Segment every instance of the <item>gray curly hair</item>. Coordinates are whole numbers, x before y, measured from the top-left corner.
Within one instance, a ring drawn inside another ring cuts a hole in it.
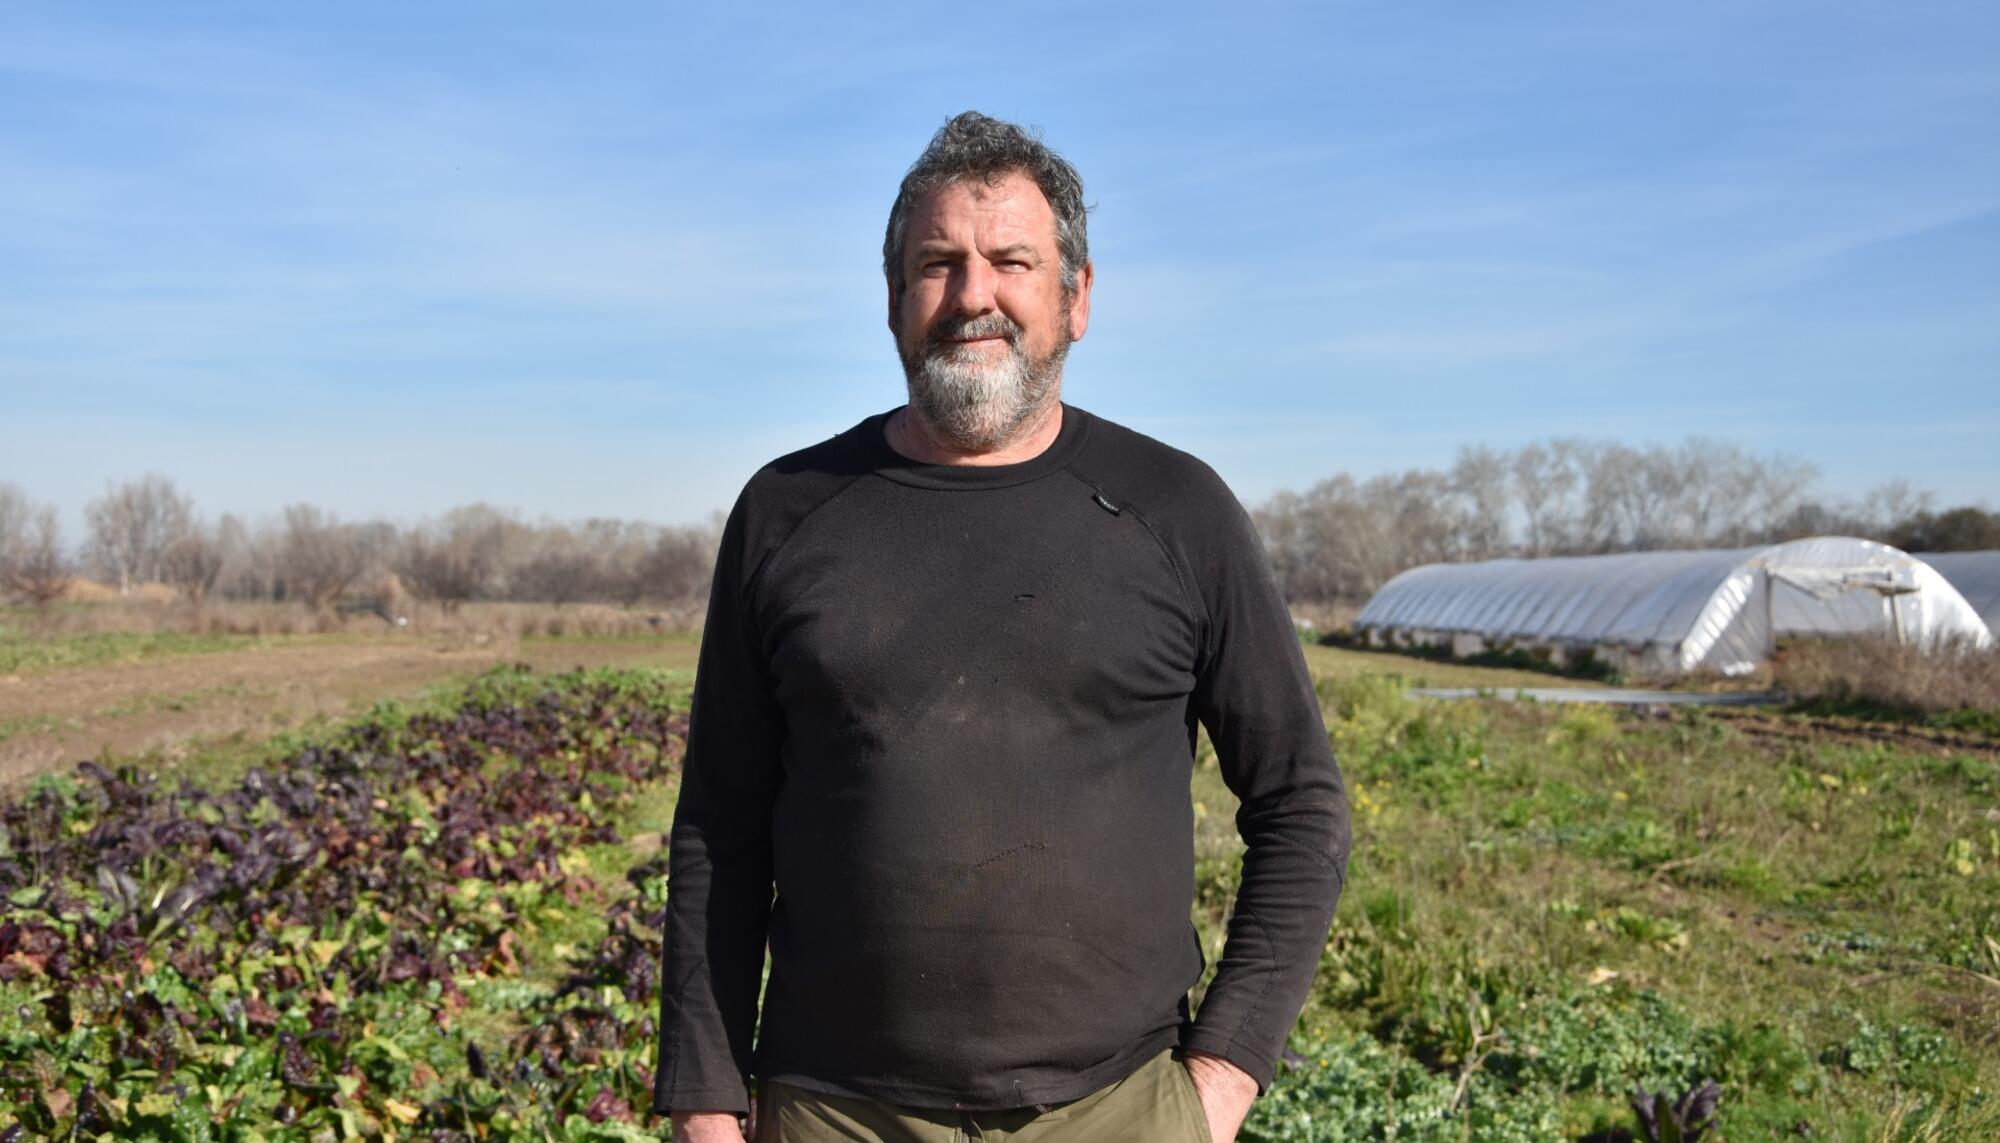
[[[903,253],[909,219],[924,196],[943,185],[978,178],[992,186],[1011,173],[1023,173],[1035,181],[1055,214],[1061,280],[1065,294],[1073,294],[1089,255],[1082,181],[1072,165],[1040,141],[1038,135],[1017,125],[968,110],[945,122],[904,177],[890,214],[883,247],[884,271],[898,296],[905,285]]]

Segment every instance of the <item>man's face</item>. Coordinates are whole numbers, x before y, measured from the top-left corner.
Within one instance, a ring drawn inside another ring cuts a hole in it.
[[[1084,267],[1073,294],[1063,290],[1054,214],[1038,186],[1026,175],[1013,172],[992,185],[977,179],[951,183],[930,193],[911,215],[904,245],[904,287],[899,297],[891,283],[888,314],[909,383],[911,400],[932,427],[950,443],[969,450],[992,448],[1008,440],[1059,388],[1061,366],[1070,342],[1082,337],[1088,322],[1091,267]]]

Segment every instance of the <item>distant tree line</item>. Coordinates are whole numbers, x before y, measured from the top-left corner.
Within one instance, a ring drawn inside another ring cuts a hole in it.
[[[1901,481],[1885,484],[1854,503],[1831,503],[1812,494],[1815,466],[1792,456],[1757,456],[1732,443],[1694,437],[1674,447],[1639,447],[1562,437],[1511,450],[1465,447],[1447,470],[1418,469],[1364,479],[1338,474],[1302,492],[1281,491],[1253,513],[1286,596],[1294,601],[1359,602],[1401,571],[1424,563],[1682,548],[1736,547],[1828,534],[1877,539],[1908,551],[2000,550],[2000,513],[1971,505],[1938,511],[1932,497]],[[165,476],[151,475],[111,485],[85,508],[86,534],[74,550],[65,545],[56,511],[0,482],[0,594],[39,604],[59,598],[83,574],[126,593],[142,582],[170,584],[183,598],[296,601],[318,609],[390,582],[449,611],[468,601],[687,605],[703,598],[712,572],[720,523],[684,528],[600,517],[577,522],[525,521],[512,511],[474,503],[407,526],[383,521],[350,522],[306,503],[254,523],[229,513],[210,521]]]
[[[1292,601],[1362,602],[1397,572],[1428,563],[1669,549],[1741,547],[1818,535],[1845,535],[1878,540],[1908,551],[2000,550],[2000,514],[1976,506],[1934,511],[1933,497],[1899,481],[1880,486],[1857,503],[1830,503],[1811,494],[1818,470],[1806,461],[1785,455],[1757,456],[1732,443],[1695,437],[1673,447],[1639,447],[1562,437],[1507,451],[1467,446],[1447,470],[1418,469],[1360,480],[1343,473],[1300,492],[1279,492],[1253,513],[1284,591]]]
[[[700,600],[707,592],[720,525],[677,527],[599,517],[575,522],[529,522],[510,511],[482,504],[459,507],[409,526],[378,520],[351,522],[309,504],[290,505],[275,517],[252,522],[231,513],[209,520],[164,476],[149,475],[112,486],[85,507],[86,535],[75,549],[65,546],[55,508],[35,503],[16,486],[0,482],[0,591],[28,602],[47,603],[62,596],[72,581],[84,575],[126,593],[141,583],[166,584],[191,603],[212,599],[294,601],[316,609],[329,608],[344,595],[379,594],[391,582],[409,595],[453,610],[465,602],[487,600],[681,605]]]

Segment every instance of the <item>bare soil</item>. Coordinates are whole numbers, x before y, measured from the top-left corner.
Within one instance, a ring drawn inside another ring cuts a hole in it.
[[[243,649],[0,676],[0,788],[15,786],[40,774],[107,752],[116,756],[158,752],[170,761],[205,741],[241,736],[257,739],[318,717],[341,717],[384,699],[416,697],[434,685],[513,662],[528,662],[540,670],[557,671],[579,666],[650,665],[693,670],[697,643],[690,637],[594,641],[490,640],[483,642],[429,642],[413,637],[386,636],[381,639]]]

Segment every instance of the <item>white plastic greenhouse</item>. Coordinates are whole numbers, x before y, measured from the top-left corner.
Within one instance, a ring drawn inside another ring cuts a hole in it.
[[[1417,567],[1395,577],[1371,598],[1354,625],[1376,643],[1447,645],[1459,656],[1508,647],[1547,650],[1558,661],[1588,653],[1629,675],[1668,676],[1705,669],[1731,675],[1746,673],[1771,654],[1779,636],[1881,633],[1912,642],[1960,638],[1989,647],[1994,638],[1971,605],[1937,571],[1909,554],[1877,542],[1823,536],[1767,547],[1731,550],[1667,551],[1543,559],[1511,559]]]
[[[1991,631],[2000,637],[2000,550],[1919,554],[1917,557],[1941,573],[1980,615]]]

